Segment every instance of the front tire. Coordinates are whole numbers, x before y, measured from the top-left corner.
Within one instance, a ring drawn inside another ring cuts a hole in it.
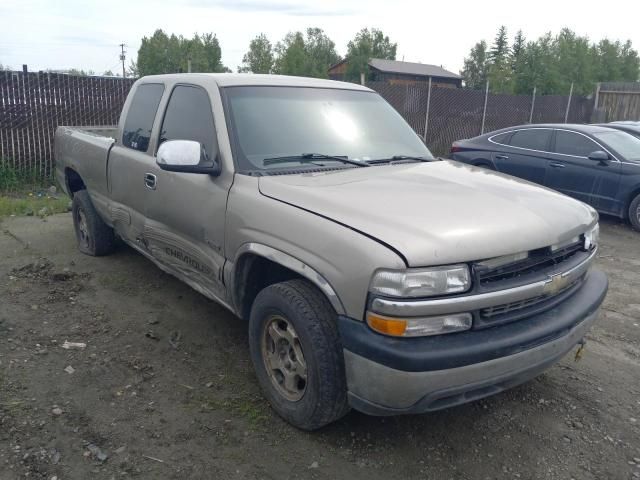
[[[640,193],[631,201],[628,212],[629,220],[632,226],[635,230],[640,231]]]
[[[115,248],[115,236],[112,228],[105,224],[95,209],[86,190],[80,190],[75,193],[72,202],[72,212],[75,232],[79,250],[85,254],[93,256],[103,256],[112,253]]]
[[[349,409],[347,401],[344,359],[336,322],[336,314],[326,297],[306,280],[291,280],[266,287],[257,296],[252,307],[249,325],[249,339],[251,356],[258,379],[265,395],[275,411],[288,422],[302,430],[314,430],[333,422],[347,413]]]

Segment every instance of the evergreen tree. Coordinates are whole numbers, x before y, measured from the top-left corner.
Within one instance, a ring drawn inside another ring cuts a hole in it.
[[[490,84],[490,89],[495,92],[507,92],[511,91],[512,85],[512,70],[510,62],[510,48],[508,42],[507,31],[505,26],[501,26],[497,34],[489,54],[489,64],[487,78]]]

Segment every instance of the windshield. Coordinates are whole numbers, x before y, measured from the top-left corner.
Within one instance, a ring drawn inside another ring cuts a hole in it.
[[[623,157],[624,160],[640,160],[640,139],[626,132],[611,130],[612,131],[595,133],[592,136],[605,143]]]
[[[253,86],[249,87],[226,87],[225,91],[234,140],[239,171],[248,171],[290,168],[318,168],[324,166],[349,168],[357,166],[326,157],[330,156],[365,162],[371,160],[405,157],[434,158],[417,135],[398,113],[376,93],[363,91],[318,88]],[[311,153],[322,154],[303,161],[300,157]],[[278,158],[278,163],[268,160]]]

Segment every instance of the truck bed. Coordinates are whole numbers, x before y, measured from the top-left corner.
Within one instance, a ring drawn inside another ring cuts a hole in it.
[[[116,142],[117,126],[81,126],[77,127],[59,126],[55,134],[55,154],[56,176],[60,184],[66,191],[65,178],[65,169],[71,169],[78,173],[93,194],[107,194],[107,165],[110,148]]]

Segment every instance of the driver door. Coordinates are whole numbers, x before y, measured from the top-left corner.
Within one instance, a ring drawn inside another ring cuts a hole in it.
[[[171,272],[201,292],[220,299],[226,298],[222,281],[222,271],[224,264],[224,229],[227,197],[232,177],[229,171],[215,177],[207,174],[173,172],[162,170],[154,161],[147,173],[155,179],[154,188],[150,191],[145,229],[145,238],[149,249],[154,258],[169,268]],[[172,89],[162,121],[157,146],[168,140],[197,140],[207,152],[217,151],[217,138],[210,98],[206,90],[198,86],[181,84],[175,84]]]
[[[614,159],[606,161],[591,160],[587,157],[595,151],[604,150],[601,146],[585,135],[573,131],[558,129],[554,133],[553,151],[548,161],[545,185],[584,202],[603,212],[614,212],[618,208],[616,199],[620,178],[619,169],[620,163]]]

